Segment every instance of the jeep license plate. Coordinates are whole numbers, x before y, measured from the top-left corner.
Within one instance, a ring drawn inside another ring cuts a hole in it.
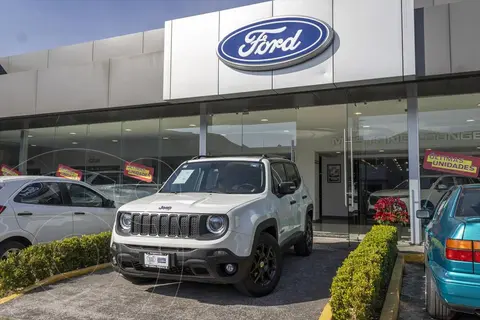
[[[168,254],[147,253],[145,253],[144,256],[144,264],[146,267],[164,269],[169,269],[170,267],[170,258]]]

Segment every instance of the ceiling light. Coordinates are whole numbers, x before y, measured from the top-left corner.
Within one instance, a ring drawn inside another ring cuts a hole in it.
[[[385,151],[383,150],[379,150],[379,152],[383,153]]]
[[[129,128],[126,128],[125,131],[130,132],[133,130]]]
[[[72,144],[77,145],[78,143],[79,142],[74,142],[76,141],[72,142]]]
[[[261,119],[262,122],[268,122],[268,119],[264,118],[265,119]]]
[[[191,127],[195,127],[197,125],[193,124],[188,125]]]
[[[284,130],[285,133],[288,133],[290,131],[288,130]]]
[[[117,143],[119,141],[115,139],[113,140],[112,141],[112,142]]]
[[[480,103],[478,103],[477,106],[480,107]]]
[[[225,136],[227,135],[223,133],[223,134],[220,135]]]
[[[425,150],[429,151],[432,149],[428,148]]]
[[[363,125],[363,128],[370,128],[370,125]]]
[[[68,134],[72,135],[76,135],[76,133],[75,132],[71,132]]]
[[[476,120],[472,119],[467,119],[466,122],[473,122]]]
[[[32,138],[34,136],[32,135],[28,135],[28,138]]]
[[[338,151],[335,153],[339,154],[342,152]]]
[[[476,148],[479,149],[480,149],[480,145],[479,147]]]
[[[33,147],[36,147],[36,145],[34,144],[30,145]]]
[[[359,112],[355,112],[355,115],[361,115],[363,113]]]
[[[163,137],[163,140],[168,140],[170,138],[168,137]]]

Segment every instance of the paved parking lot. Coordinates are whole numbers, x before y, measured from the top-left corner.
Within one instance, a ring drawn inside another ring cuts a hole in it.
[[[419,264],[406,264],[404,274],[401,297],[399,315],[399,320],[434,320],[426,312],[424,294],[425,290],[424,269],[423,265]],[[480,318],[472,315],[468,315],[460,314],[457,318],[457,320],[480,320]]]
[[[0,306],[0,316],[9,319],[61,320],[74,319],[91,320],[108,319],[193,319],[198,320],[207,319],[211,320],[216,319],[288,319],[317,320],[328,299],[331,281],[337,269],[353,247],[349,248],[344,239],[323,239],[316,240],[314,253],[308,258],[297,257],[291,253],[286,253],[282,278],[275,292],[266,297],[256,299],[243,296],[230,286],[214,285],[192,283],[150,282],[140,285],[133,285],[111,270],[105,270],[86,276],[69,280],[37,290],[22,297]]]

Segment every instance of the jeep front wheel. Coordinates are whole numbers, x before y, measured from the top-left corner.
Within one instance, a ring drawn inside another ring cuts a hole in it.
[[[243,280],[234,286],[241,292],[247,295],[255,297],[261,297],[269,294],[276,288],[281,276],[283,265],[283,259],[281,250],[276,239],[271,235],[267,233],[262,233],[254,248],[252,263]]]
[[[301,238],[299,240],[294,246],[294,248],[296,255],[301,256],[308,256],[312,253],[313,249],[313,227],[312,218],[307,213],[305,221],[305,231]]]

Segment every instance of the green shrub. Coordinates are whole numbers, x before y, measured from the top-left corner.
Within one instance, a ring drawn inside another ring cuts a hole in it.
[[[373,227],[356,249],[350,253],[338,270],[336,275],[333,280],[331,288],[331,298],[330,302],[334,320],[347,320],[351,319],[360,320],[372,319],[382,307],[388,285],[393,269],[397,255],[397,228],[389,226],[378,226]]]
[[[33,245],[21,251],[16,255],[9,256],[7,260],[0,261],[0,297],[19,290],[54,275],[87,267],[109,262],[109,250],[111,231],[98,234],[67,238],[61,240],[43,244]]]

